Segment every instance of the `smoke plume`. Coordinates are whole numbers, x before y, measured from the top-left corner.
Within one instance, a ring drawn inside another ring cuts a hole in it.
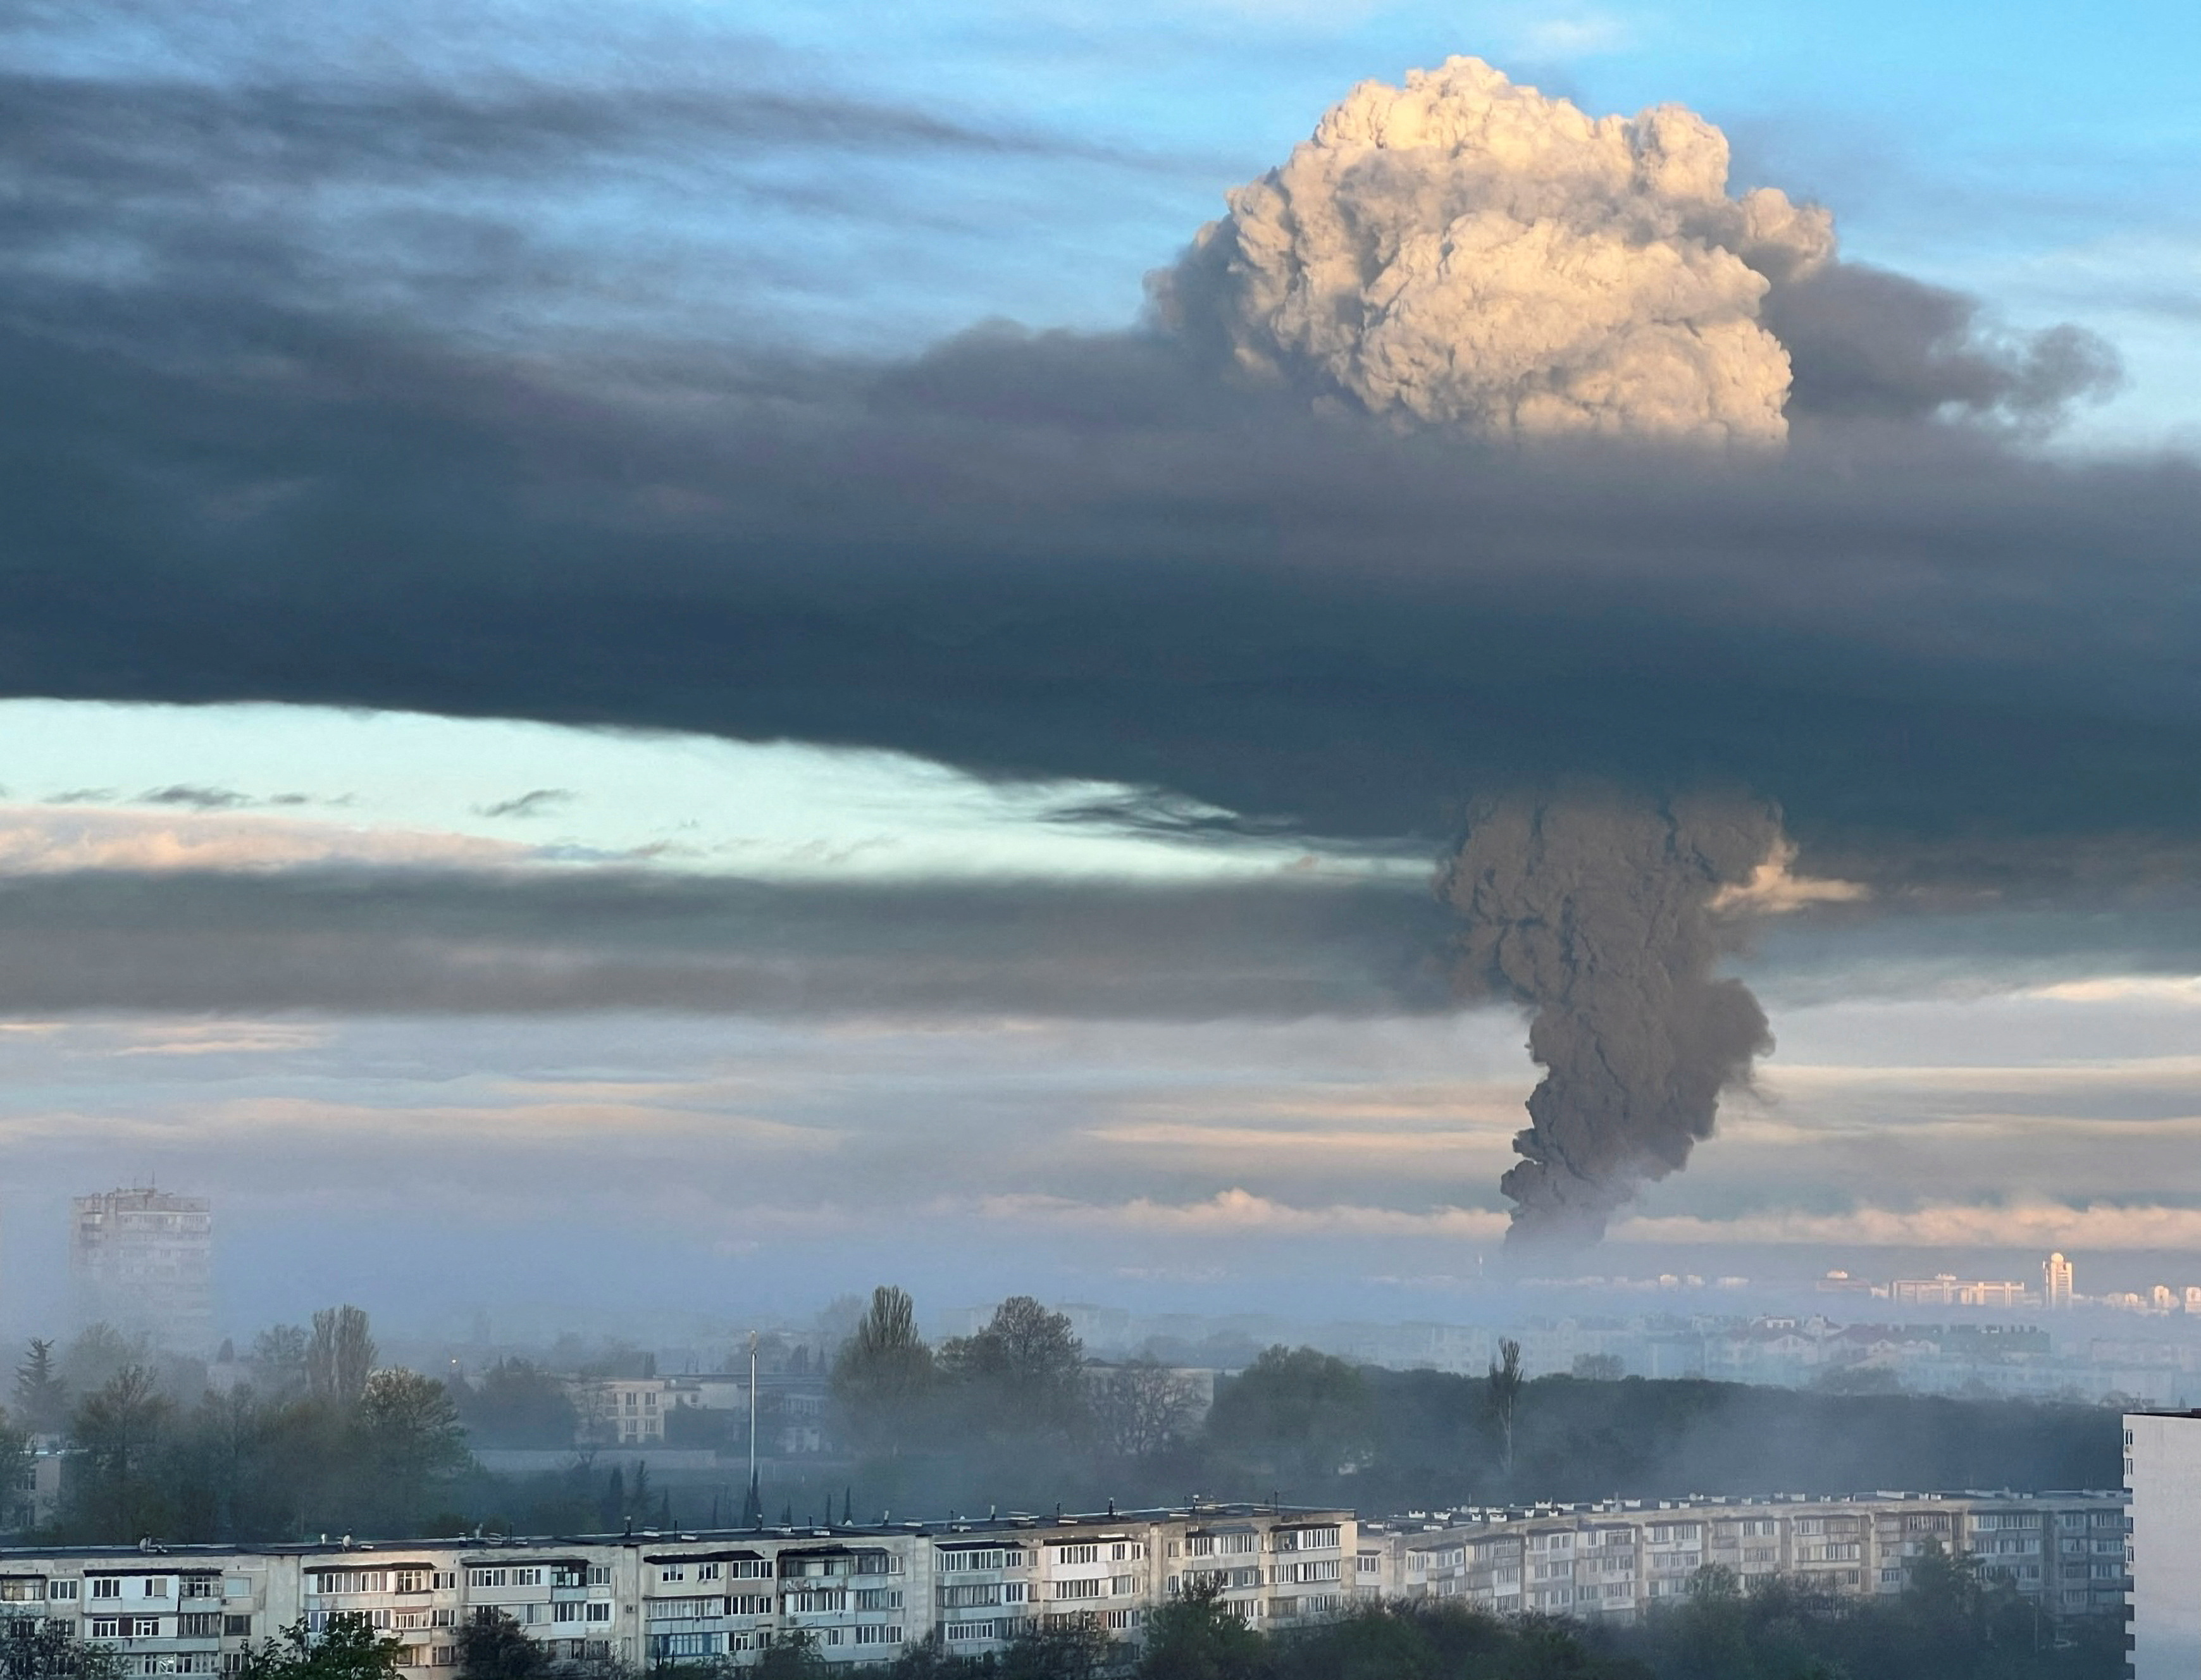
[[[1658,804],[1594,789],[1541,799],[1511,795],[1472,811],[1466,838],[1440,881],[1439,893],[1464,918],[1454,975],[1463,990],[1497,989],[1534,1008],[1529,1048],[1546,1074],[1527,1103],[1531,1124],[1513,1140],[1522,1159],[1500,1182],[1516,1204],[1508,1243],[1570,1244],[1594,1241],[1639,1184],[1682,1168],[1694,1143],[1711,1133],[1721,1091],[1747,1079],[1754,1057],[1772,1048],[1767,1021],[1756,999],[1740,982],[1713,975],[1734,925],[1722,912],[1785,854],[1780,814],[1766,805],[1735,797],[1677,797]]]
[[[1241,368],[1390,417],[1500,435],[1594,433],[1764,442],[1785,436],[1789,354],[1758,318],[1771,284],[1811,273],[1834,254],[1831,217],[1769,188],[1729,197],[1728,143],[1717,127],[1676,105],[1595,120],[1471,58],[1455,57],[1394,87],[1371,80],[1353,89],[1280,167],[1229,195],[1230,214],[1203,229],[1181,263],[1150,282],[1164,323],[1230,356]]]

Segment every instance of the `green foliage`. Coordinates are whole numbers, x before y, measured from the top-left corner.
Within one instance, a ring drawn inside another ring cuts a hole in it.
[[[995,1436],[1071,1435],[1079,1431],[1084,1416],[1083,1350],[1065,1315],[1048,1311],[1033,1297],[1020,1295],[1001,1302],[987,1326],[971,1337],[952,1339],[941,1349],[939,1366],[956,1392],[957,1410],[966,1429]]]
[[[332,1614],[321,1635],[310,1636],[302,1619],[280,1635],[244,1652],[242,1667],[236,1671],[242,1680],[399,1680],[403,1648],[398,1642],[377,1636],[367,1616],[352,1613]]]
[[[534,1680],[546,1673],[549,1665],[543,1647],[531,1638],[513,1618],[499,1610],[480,1610],[459,1630],[456,1642],[461,1680]]]
[[[1251,1680],[1264,1671],[1265,1641],[1227,1607],[1219,1590],[1204,1585],[1150,1613],[1139,1671],[1140,1680]]]
[[[48,1620],[25,1621],[0,1625],[0,1680],[120,1680],[124,1671],[120,1658],[109,1646],[84,1642],[69,1624]]]
[[[916,1413],[930,1395],[936,1377],[933,1353],[916,1331],[913,1303],[908,1293],[884,1285],[875,1290],[871,1307],[835,1361],[831,1386],[856,1443],[866,1450],[893,1455],[900,1451],[916,1422]]]
[[[416,1534],[431,1514],[456,1509],[458,1489],[472,1468],[453,1398],[442,1384],[409,1371],[377,1371],[349,1406],[306,1394],[265,1398],[246,1385],[220,1395],[207,1392],[186,1412],[162,1390],[149,1367],[128,1364],[88,1396],[77,1408],[69,1429],[79,1452],[70,1460],[55,1537],[70,1541],[126,1544],[148,1537],[182,1542],[277,1541],[320,1531]],[[355,1358],[373,1346],[363,1319],[322,1314],[332,1345]],[[561,1490],[584,1512],[590,1505],[585,1490]]]
[[[1376,1414],[1369,1383],[1361,1372],[1341,1360],[1306,1347],[1288,1350],[1279,1344],[1265,1351],[1246,1372],[1219,1388],[1206,1432],[1211,1442],[1228,1443],[1244,1457],[1246,1470],[1297,1487],[1318,1484],[1359,1463],[1370,1452]]]
[[[578,1423],[575,1409],[559,1380],[526,1360],[497,1361],[473,1384],[459,1385],[453,1396],[469,1437],[478,1445],[503,1448],[557,1448],[570,1445],[575,1438]]]
[[[57,1432],[66,1426],[67,1417],[67,1385],[60,1376],[53,1341],[33,1338],[28,1343],[26,1355],[15,1372],[11,1408],[15,1423],[23,1430],[36,1434]]]

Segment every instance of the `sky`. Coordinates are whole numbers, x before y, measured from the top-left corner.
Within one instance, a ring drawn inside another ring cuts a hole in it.
[[[15,512],[0,623],[0,1329],[58,1314],[67,1195],[146,1178],[217,1197],[224,1325],[239,1333],[343,1297],[429,1328],[792,1311],[892,1279],[936,1307],[1004,1296],[1382,1318],[1460,1313],[1504,1250],[1533,1014],[1575,1009],[1503,956],[1470,974],[1438,871],[1487,802],[1617,785],[1628,809],[1696,796],[1776,813],[1778,890],[1712,911],[1722,862],[1683,893],[1707,943],[1681,990],[1746,983],[1772,1044],[1722,1070],[1717,1123],[1679,1171],[1632,1169],[1582,1272],[2027,1271],[2059,1245],[2104,1284],[2201,1281],[2201,963],[2192,558],[2201,126],[2179,77],[2201,44],[2187,9],[1714,4],[1676,9],[1195,0],[1159,5],[296,4],[273,15],[115,0],[17,9],[0,28],[1,490]],[[1480,293],[1398,259],[1417,308],[1347,346],[1253,302],[1262,260],[1323,276],[1315,212],[1282,222],[1224,195],[1279,167],[1348,91],[1462,54],[1599,115],[1677,104],[1725,133],[1729,181],[1681,204],[1519,165],[1414,195],[1312,157],[1285,187],[1406,247],[1442,192],[1579,247]],[[1667,358],[1680,319],[1697,356],[1777,372],[1766,438],[1670,454],[1663,417],[1726,427]],[[1765,186],[1831,212],[1834,249],[1728,227],[1729,194]],[[1557,322],[1517,379],[1485,329],[1502,306]],[[1582,432],[1536,436],[1561,358]],[[1229,274],[1184,254],[1225,211]],[[1594,299],[1548,289],[1579,267],[1611,280]],[[1597,268],[1648,246],[1679,269]]]

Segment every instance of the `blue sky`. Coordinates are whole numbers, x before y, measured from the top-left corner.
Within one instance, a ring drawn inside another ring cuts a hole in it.
[[[959,127],[962,141],[647,153],[567,177],[515,172],[493,195],[514,243],[445,251],[451,274],[379,269],[376,241],[469,206],[403,179],[243,183],[223,207],[304,229],[325,266],[301,279],[449,333],[549,356],[642,330],[701,357],[715,343],[901,356],[989,318],[1091,329],[1118,325],[1226,190],[1275,163],[1354,82],[1470,52],[1601,113],[1676,101],[1727,130],[1740,185],[1770,184],[1833,207],[1846,255],[1969,291],[2016,326],[2076,320],[2120,348],[2128,385],[2066,436],[2080,449],[2149,448],[2200,438],[2201,108],[2191,96],[2201,15],[2180,6],[1700,4],[1673,9],[1184,0],[1167,3],[361,6],[326,0],[261,16],[206,6],[125,8],[12,38],[12,60],[83,74],[261,82],[414,76],[474,90],[546,82],[752,101],[825,94]],[[913,1207],[970,1241],[907,1261],[942,1291],[1007,1291],[1042,1230],[1075,1233],[1045,1264],[1065,1294],[1183,1289],[1206,1306],[1263,1305],[1313,1276],[1444,1273],[1503,1226],[1494,1182],[1533,1074],[1511,1014],[1300,1022],[766,1021],[603,1012],[566,1019],[91,1017],[0,1021],[0,1145],[19,1162],[0,1190],[0,1326],[34,1323],[54,1299],[61,1197],[103,1176],[205,1177],[230,1209],[236,1324],[322,1305],[393,1236],[437,1244],[461,1216],[516,1236],[508,1301],[693,1261],[678,1299],[857,1288],[909,1256],[896,1225]],[[0,870],[602,869],[813,878],[1280,877],[1306,870],[1417,875],[1420,859],[1324,857],[1284,843],[1214,847],[1059,819],[1121,788],[989,784],[902,756],[296,707],[173,708],[0,701]],[[1741,1251],[1847,1261],[1873,1245],[2013,1254],[2052,1240],[2128,1255],[2201,1252],[2200,1074],[2186,1051],[2201,996],[2180,977],[2102,975],[2100,972],[1793,1000],[1763,1085],[1688,1174],[1648,1193],[1624,1239],[1645,1256]],[[95,278],[128,266],[120,235],[91,225],[66,259]],[[525,270],[525,301],[453,281],[470,264]],[[545,1232],[563,1219],[602,1246],[593,1270]],[[267,1257],[312,1236],[316,1257],[288,1276]],[[2161,1218],[2119,1225],[2115,1212],[2143,1194]]]

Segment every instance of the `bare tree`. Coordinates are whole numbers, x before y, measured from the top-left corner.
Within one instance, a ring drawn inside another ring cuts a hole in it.
[[[1489,1410],[1500,1432],[1502,1466],[1510,1478],[1514,1464],[1514,1425],[1518,1398],[1524,1383],[1519,1342],[1508,1337],[1499,1343],[1500,1358],[1492,1361],[1488,1372],[1487,1396]]]
[[[1125,1458],[1150,1456],[1186,1436],[1194,1422],[1198,1401],[1196,1383],[1152,1360],[1143,1358],[1091,1374],[1089,1397],[1096,1443],[1102,1450]]]
[[[315,1312],[307,1358],[309,1387],[314,1398],[332,1402],[347,1409],[355,1406],[362,1396],[377,1358],[377,1349],[369,1332],[367,1314],[354,1306],[347,1305]]]

